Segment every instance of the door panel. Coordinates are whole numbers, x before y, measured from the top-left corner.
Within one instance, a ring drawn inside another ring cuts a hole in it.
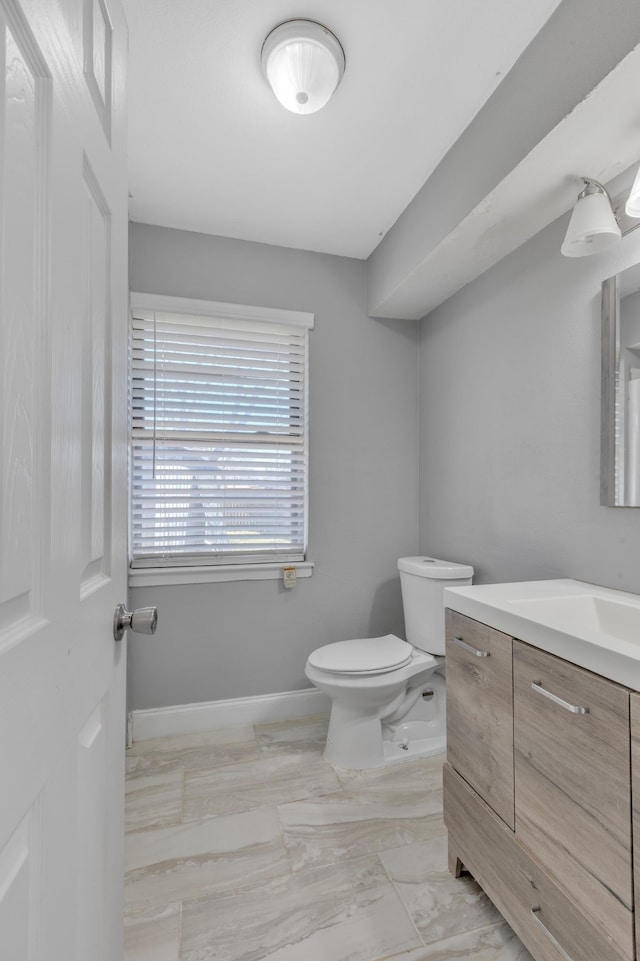
[[[39,534],[46,511],[46,493],[36,479],[46,480],[47,448],[43,426],[46,421],[47,400],[42,381],[46,361],[42,349],[45,327],[44,277],[39,273],[46,258],[46,245],[50,112],[49,84],[45,61],[29,34],[24,20],[16,11],[9,20],[0,6],[0,19],[3,86],[0,111],[0,134],[3,161],[0,178],[2,221],[0,276],[1,305],[0,346],[1,399],[0,432],[2,467],[0,479],[0,529],[3,538],[0,553],[0,651],[38,627],[41,620],[42,546]]]
[[[84,0],[84,24],[83,34],[84,68],[85,79],[95,107],[97,115],[108,139],[111,133],[112,26],[108,10],[103,0]]]
[[[38,814],[42,799],[38,796],[32,808],[25,816],[5,846],[0,856],[0,943],[3,958],[30,958],[29,947],[37,945],[41,937],[41,925],[38,907],[38,888],[41,881],[41,849]]]
[[[77,849],[77,864],[78,958],[89,958],[100,957],[100,947],[105,937],[103,912],[94,895],[94,889],[101,884],[106,886],[106,839],[103,831],[108,819],[106,804],[107,752],[108,748],[105,724],[105,704],[101,703],[91,714],[78,736],[77,780],[78,798],[78,835],[86,841]]]
[[[112,635],[113,609],[126,595],[126,495],[127,191],[124,106],[126,30],[119,0],[0,0],[0,754],[6,774],[0,794],[0,957],[32,961],[115,961],[122,956],[122,840],[126,641],[116,645]]]
[[[101,578],[108,576],[109,566],[108,516],[104,497],[108,482],[105,471],[109,464],[105,446],[109,425],[107,402],[107,350],[110,342],[109,307],[109,257],[110,211],[86,156],[83,165],[84,206],[83,231],[84,260],[83,265],[84,301],[82,343],[83,356],[82,363],[83,378],[81,403],[82,419],[81,435],[82,445],[82,492],[80,517],[83,558],[86,562],[82,575],[81,598],[101,584]]]

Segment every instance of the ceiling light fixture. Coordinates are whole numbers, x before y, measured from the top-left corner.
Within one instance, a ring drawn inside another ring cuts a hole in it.
[[[342,79],[346,62],[343,48],[334,34],[321,24],[314,21],[296,19],[282,23],[269,33],[262,47],[261,58],[263,71],[277,99],[286,109],[299,114],[308,114],[316,112],[326,105]]]
[[[590,178],[582,178],[585,185],[576,202],[561,249],[563,255],[569,257],[579,257],[598,253],[610,247],[621,239],[622,234],[612,209],[611,199],[605,187]]]

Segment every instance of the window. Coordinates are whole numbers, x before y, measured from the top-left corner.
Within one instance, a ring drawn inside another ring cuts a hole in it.
[[[307,520],[307,375],[308,335],[314,315],[297,312],[132,294],[131,367],[131,551],[133,568],[300,562],[305,557]]]

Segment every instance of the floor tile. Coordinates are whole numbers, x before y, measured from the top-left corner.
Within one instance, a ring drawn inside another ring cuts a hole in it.
[[[477,930],[446,939],[407,953],[399,961],[533,961],[532,957],[507,924],[503,923],[491,927]]]
[[[178,754],[186,750],[201,749],[209,746],[234,744],[255,741],[253,727],[249,725],[239,726],[216,730],[199,732],[137,741],[127,751],[128,756],[145,755]]]
[[[278,804],[342,790],[341,785],[332,769],[319,754],[298,756],[290,754],[265,757],[259,760],[202,772],[187,772],[185,779],[185,794],[184,817],[185,821],[250,810],[257,807]]]
[[[332,863],[422,841],[442,833],[442,801],[440,793],[425,791],[423,784],[395,791],[388,782],[383,785],[356,792],[349,790],[328,796],[289,803],[278,807],[278,811],[285,841],[294,872],[312,865]]]
[[[393,788],[408,787],[415,787],[417,783],[424,784],[427,790],[437,791],[442,790],[442,769],[446,758],[446,754],[439,754],[432,757],[405,761],[399,761],[381,768],[362,771],[336,768],[336,773],[342,784],[352,790],[366,789],[370,787],[376,787],[382,790],[386,784]]]
[[[448,874],[441,785],[443,755],[398,763],[367,772],[334,768],[322,760],[328,717],[320,716],[136,743],[127,754],[127,801],[125,961],[318,961],[532,961],[529,955],[471,878],[455,880]]]
[[[265,755],[270,754],[320,752],[324,750],[329,719],[328,714],[323,714],[294,719],[287,721],[255,725],[255,734],[260,752]]]
[[[214,958],[218,961],[371,961],[417,948],[420,941],[381,865],[378,858],[366,858],[273,881],[235,897],[213,901],[204,899],[185,904],[183,918],[183,961],[203,961]]]
[[[168,769],[209,770],[229,764],[258,759],[260,757],[251,725],[221,730],[154,739],[136,742],[127,752],[127,773],[150,773]]]
[[[209,894],[225,895],[239,887],[288,873],[290,869],[275,812],[268,808],[261,808],[254,811],[153,830],[129,833],[125,848],[126,866],[125,901],[129,906],[177,901]]]
[[[413,920],[423,940],[427,944],[472,930],[502,922],[502,917],[475,881],[469,875],[456,880],[448,871],[446,833],[430,840],[382,853],[380,857],[402,901]]]
[[[180,961],[181,939],[181,905],[178,903],[161,906],[138,912],[125,917],[125,961]]]
[[[126,785],[125,828],[127,832],[176,824],[182,820],[182,808],[184,788],[184,774],[179,768],[158,773],[145,773],[127,776]]]
[[[125,758],[125,768],[127,777],[132,776],[141,776],[147,774],[153,776],[175,772],[183,772],[184,766],[179,756],[175,756],[170,754],[130,755],[128,752]]]

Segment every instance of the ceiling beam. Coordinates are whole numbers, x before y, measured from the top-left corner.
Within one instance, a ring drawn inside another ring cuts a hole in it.
[[[368,260],[368,299],[370,316],[418,320],[573,206],[584,174],[606,183],[640,157],[640,114],[635,96],[640,80],[640,7],[636,0],[604,4],[598,0],[565,0]]]

